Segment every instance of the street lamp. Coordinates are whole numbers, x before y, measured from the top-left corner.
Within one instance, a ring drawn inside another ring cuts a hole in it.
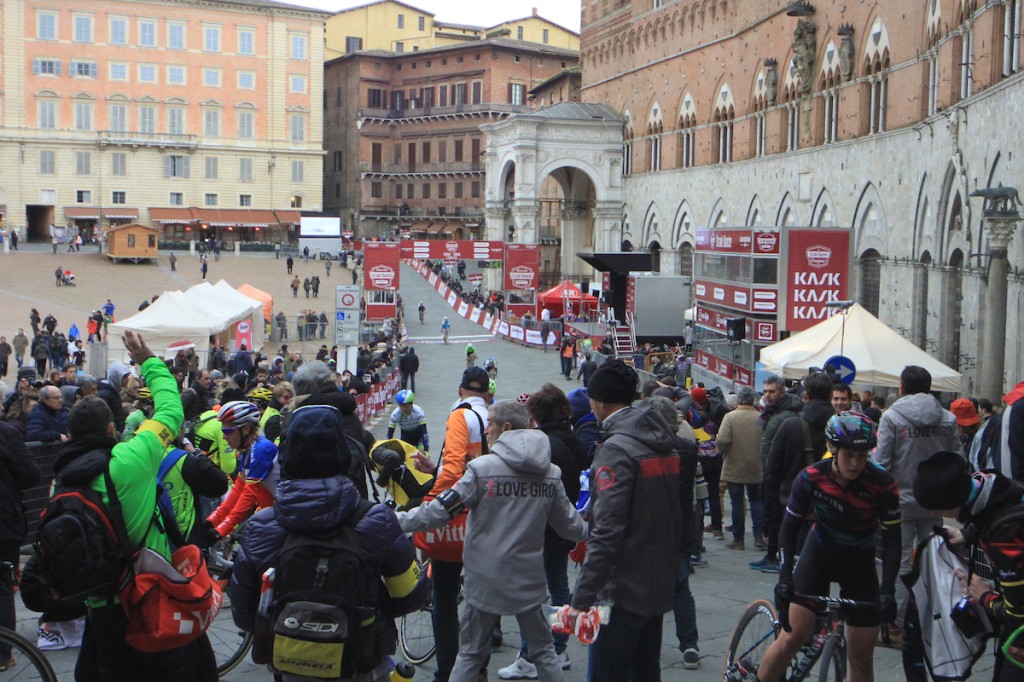
[[[842,316],[841,339],[840,356],[844,355],[845,327],[846,316],[849,309],[856,302],[852,300],[834,300],[825,303],[825,307],[837,309]]]

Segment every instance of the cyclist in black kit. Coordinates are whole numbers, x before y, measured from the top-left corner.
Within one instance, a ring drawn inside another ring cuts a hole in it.
[[[842,412],[830,418],[825,430],[831,456],[807,467],[795,479],[780,533],[781,567],[775,598],[783,631],[766,652],[756,677],[763,682],[778,680],[797,651],[806,640],[819,606],[813,601],[801,600],[800,596],[828,596],[831,582],[840,584],[840,597],[877,604],[873,606],[848,608],[846,615],[850,682],[873,679],[873,653],[880,621],[890,622],[895,615],[895,582],[899,567],[901,546],[899,492],[893,476],[868,460],[868,452],[878,444],[874,424],[868,417],[856,412]],[[874,563],[875,533],[881,524],[883,541],[883,569],[880,589]],[[800,528],[808,518],[814,520],[794,571],[794,553]]]

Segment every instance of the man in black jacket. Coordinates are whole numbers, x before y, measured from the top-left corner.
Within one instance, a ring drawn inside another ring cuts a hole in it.
[[[833,381],[824,373],[809,374],[802,382],[804,404],[798,419],[788,419],[782,422],[771,445],[765,467],[765,501],[776,501],[784,508],[789,499],[792,485],[797,475],[805,468],[823,457],[827,449],[824,431],[827,422],[835,413],[830,403]],[[774,556],[778,545],[778,527],[768,527],[768,556]]]
[[[26,447],[16,428],[8,423],[0,421],[0,518],[6,519],[0,526],[0,562],[8,562],[18,567],[20,549],[27,532],[27,524],[22,501],[23,492],[40,481],[40,467]],[[12,587],[7,580],[0,580],[0,627],[16,630],[16,613]],[[0,668],[5,669],[6,664],[14,662],[10,648],[0,647]]]
[[[403,390],[407,388],[415,392],[415,375],[419,368],[419,358],[415,353],[414,348],[410,346],[405,353],[402,354],[399,359],[399,368],[401,375],[401,384]]]

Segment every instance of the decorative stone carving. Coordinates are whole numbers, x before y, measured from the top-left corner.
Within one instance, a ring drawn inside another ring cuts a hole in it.
[[[794,33],[794,41],[793,45],[796,70],[801,82],[799,89],[801,95],[809,94],[813,87],[813,76],[816,51],[816,24],[806,20],[800,20]]]
[[[841,73],[844,80],[849,81],[852,76],[855,50],[852,38],[854,30],[851,24],[842,24],[837,32],[841,39],[838,53]]]

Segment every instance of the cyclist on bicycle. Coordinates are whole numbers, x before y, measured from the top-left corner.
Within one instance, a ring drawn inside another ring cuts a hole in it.
[[[890,622],[896,616],[895,583],[899,567],[901,549],[899,491],[893,476],[868,460],[868,452],[877,445],[875,426],[869,418],[857,412],[842,412],[830,418],[824,431],[831,456],[807,467],[795,478],[779,536],[781,568],[774,595],[782,630],[765,654],[756,677],[762,682],[777,681],[808,636],[819,608],[815,601],[801,598],[828,595],[831,582],[840,583],[840,597],[872,604],[845,609],[850,681],[873,680],[873,653],[881,622]],[[875,570],[875,533],[881,525],[883,542],[883,566],[881,588]],[[813,520],[794,572],[794,554],[799,533],[807,518]]]
[[[221,408],[218,417],[225,440],[236,451],[241,453],[239,474],[227,498],[207,519],[208,528],[207,535],[212,544],[232,533],[237,525],[246,519],[258,508],[273,506],[279,471],[277,447],[263,435],[259,427],[260,411],[253,403],[242,401],[230,401]]]
[[[450,322],[447,316],[445,316],[442,321],[440,326],[444,343],[447,344],[449,339],[449,335],[451,326]]]
[[[476,365],[477,355],[475,347],[472,342],[468,342],[465,350],[466,360],[466,367],[468,368]]]
[[[425,304],[421,301],[418,306],[419,320],[423,325],[425,316]]]
[[[400,433],[401,440],[412,445],[419,447],[425,452],[429,450],[429,441],[426,418],[423,409],[414,404],[414,393],[409,390],[401,390],[395,395],[395,400],[398,407],[393,411],[388,425],[387,439],[391,439],[397,427]]]
[[[486,361],[484,367],[488,374],[491,379],[495,379],[498,374],[498,368],[495,360],[493,356],[489,356]]]

